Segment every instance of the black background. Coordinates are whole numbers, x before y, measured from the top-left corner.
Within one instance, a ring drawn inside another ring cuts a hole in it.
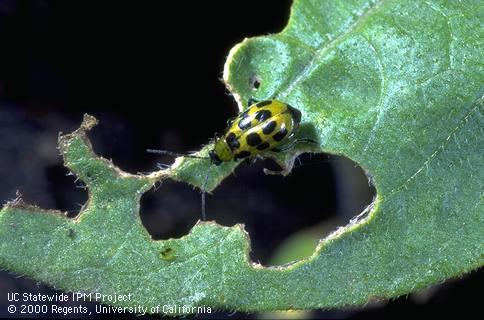
[[[225,127],[226,120],[237,113],[236,104],[220,80],[225,58],[231,47],[246,37],[275,33],[283,28],[289,15],[290,1],[211,1],[171,4],[155,1],[132,2],[94,1],[0,1],[0,201],[13,200],[17,189],[21,192],[25,201],[46,208],[58,208],[74,216],[88,197],[81,183],[67,175],[55,148],[58,131],[68,132],[77,128],[84,112],[95,115],[101,122],[90,134],[96,153],[113,160],[116,165],[131,173],[154,171],[157,163],[169,163],[173,159],[156,157],[145,152],[145,148],[156,148],[183,152],[197,149]],[[301,162],[289,177],[266,176],[261,172],[264,167],[276,167],[269,160],[259,161],[251,166],[241,165],[234,175],[225,180],[208,199],[207,210],[209,219],[228,226],[244,222],[253,246],[252,259],[267,265],[273,253],[284,239],[300,230],[325,223],[332,229],[345,223],[371,202],[374,193],[361,169],[347,159],[322,154],[301,156]],[[459,280],[438,286],[419,294],[352,310],[312,312],[312,317],[331,318],[359,318],[404,315],[443,315],[453,311],[460,312],[477,310],[477,291],[482,288],[482,270]],[[185,235],[200,217],[200,193],[185,184],[166,182],[156,191],[149,191],[142,199],[141,215],[146,228],[157,240]],[[51,289],[3,271],[0,275],[0,292],[25,291],[48,293]],[[256,318],[256,314],[238,314],[218,313],[215,317]],[[6,296],[0,296],[0,316],[6,316]]]

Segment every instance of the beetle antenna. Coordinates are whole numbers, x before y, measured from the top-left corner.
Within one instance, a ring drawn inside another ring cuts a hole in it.
[[[184,157],[202,159],[209,159],[209,157],[199,156],[189,154],[173,152],[165,150],[147,149],[146,151],[149,153],[159,154],[171,156],[176,157]]]
[[[205,210],[206,204],[206,188],[210,174],[210,168],[212,163],[210,161],[209,169],[206,174],[204,180],[201,190],[202,191],[201,198],[201,209],[202,221],[206,221],[206,208]],[[149,153],[159,154],[177,157],[185,157],[201,159],[211,159],[208,157],[198,156],[194,155],[174,152],[169,151],[165,150],[149,149],[145,150]]]

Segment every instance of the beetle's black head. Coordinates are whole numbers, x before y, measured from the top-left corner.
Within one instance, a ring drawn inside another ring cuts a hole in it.
[[[300,123],[301,119],[302,116],[300,111],[297,109],[289,105],[287,105],[288,109],[292,116],[295,122],[298,124]]]
[[[209,150],[209,156],[211,163],[212,163],[217,166],[221,164],[222,161],[221,160],[216,153],[215,150],[211,150],[210,152]]]

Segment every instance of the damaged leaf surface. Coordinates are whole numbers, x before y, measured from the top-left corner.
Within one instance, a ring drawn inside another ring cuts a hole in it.
[[[360,164],[372,178],[378,193],[369,217],[362,222],[338,231],[322,242],[310,258],[284,268],[265,268],[251,263],[248,258],[249,240],[241,225],[228,228],[210,222],[197,224],[186,237],[154,242],[142,225],[138,214],[140,196],[158,181],[169,177],[201,187],[209,162],[179,159],[172,168],[145,176],[124,173],[109,162],[93,154],[85,132],[95,124],[93,117],[87,117],[78,131],[61,137],[59,143],[66,165],[87,184],[90,198],[77,219],[68,219],[59,212],[47,211],[15,201],[4,206],[0,213],[0,267],[65,290],[108,294],[131,293],[133,300],[116,302],[119,307],[141,305],[149,308],[165,304],[199,306],[245,311],[327,308],[367,303],[372,297],[394,297],[463,274],[484,264],[483,170],[482,166],[483,124],[483,6],[481,1],[351,1],[295,0],[288,25],[280,34],[248,39],[232,49],[224,71],[225,79],[241,106],[251,97],[258,99],[277,97],[304,112],[299,136],[317,140],[324,152],[344,155]],[[231,163],[213,169],[207,189],[212,190],[236,165]],[[289,166],[296,154],[307,150],[308,146],[301,145],[278,159]],[[255,77],[261,83],[256,90],[253,84]]]

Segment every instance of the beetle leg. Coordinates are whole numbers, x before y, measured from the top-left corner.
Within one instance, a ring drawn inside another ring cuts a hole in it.
[[[250,156],[250,157],[245,158],[244,161],[247,165],[251,165],[255,163],[257,159],[257,157]]]

